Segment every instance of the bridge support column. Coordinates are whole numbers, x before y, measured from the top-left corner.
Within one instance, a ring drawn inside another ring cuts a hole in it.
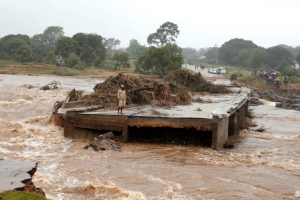
[[[126,125],[127,126],[123,126],[122,131],[122,142],[128,142],[129,138],[128,131],[128,126]]]
[[[224,146],[223,146],[228,140],[228,132],[229,118],[227,117],[223,118],[215,118],[213,123],[212,121],[212,149],[219,151],[220,150],[224,148]]]
[[[236,112],[230,116],[229,119],[229,123],[228,134],[231,135],[239,135],[239,122],[238,117],[239,119],[239,114]]]

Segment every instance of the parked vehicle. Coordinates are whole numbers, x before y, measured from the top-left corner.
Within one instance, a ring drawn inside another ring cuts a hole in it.
[[[220,74],[226,74],[227,72],[225,68],[221,67],[219,67],[217,73]]]
[[[218,68],[214,68],[212,72],[213,74],[217,74],[218,72]]]
[[[213,72],[213,68],[209,68],[208,71],[208,73],[212,73]]]

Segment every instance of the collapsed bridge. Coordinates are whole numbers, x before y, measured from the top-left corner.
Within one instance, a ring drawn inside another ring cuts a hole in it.
[[[238,135],[241,126],[243,127],[245,117],[248,110],[248,102],[250,93],[250,89],[242,87],[233,89],[233,93],[218,95],[209,95],[201,96],[202,102],[194,102],[189,105],[179,105],[168,108],[160,107],[153,105],[148,105],[132,107],[126,107],[123,111],[123,115],[118,115],[116,110],[102,108],[88,111],[89,108],[67,108],[76,102],[65,103],[65,105],[59,109],[58,114],[64,115],[64,136],[71,138],[92,138],[100,134],[108,131],[112,131],[120,141],[126,142],[143,141],[149,141],[152,136],[151,141],[158,142],[167,141],[167,143],[192,144],[204,144],[209,146],[213,149],[219,151],[228,140],[228,135]]]

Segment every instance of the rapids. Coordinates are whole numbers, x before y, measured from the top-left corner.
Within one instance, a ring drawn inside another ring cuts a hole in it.
[[[54,103],[65,99],[67,92],[74,88],[88,92],[93,91],[93,86],[103,80],[95,78],[86,78],[43,76],[9,75],[0,74],[0,158],[6,159],[23,160],[38,162],[38,169],[33,178],[35,186],[43,188],[48,199],[62,200],[103,199],[154,199],[181,199],[300,199],[300,130],[300,112],[298,111],[275,108],[274,104],[266,102],[265,105],[251,107],[254,111],[255,116],[253,120],[258,126],[251,129],[262,127],[266,129],[263,133],[251,130],[243,130],[238,137],[231,137],[230,141],[235,141],[235,147],[218,152],[209,148],[201,147],[155,144],[133,143],[121,143],[122,151],[106,151],[96,152],[91,149],[83,149],[88,140],[69,139],[63,137],[63,128],[55,126],[49,121]],[[44,91],[38,89],[54,80],[60,82],[62,87],[56,90]],[[26,89],[25,84],[33,85],[33,89]]]

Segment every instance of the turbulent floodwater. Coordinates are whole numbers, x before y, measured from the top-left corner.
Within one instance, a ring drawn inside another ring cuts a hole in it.
[[[238,137],[229,139],[237,144],[233,149],[217,152],[209,148],[158,144],[136,144],[128,143],[122,144],[122,152],[110,151],[98,152],[83,149],[88,140],[72,140],[63,137],[63,129],[52,124],[49,120],[54,103],[65,99],[67,92],[74,88],[90,92],[96,83],[102,80],[87,78],[83,79],[42,76],[0,75],[0,158],[38,162],[38,169],[34,176],[33,181],[37,187],[43,188],[46,193],[47,198],[56,200],[109,199],[172,199],[176,200],[189,199],[300,199],[300,130],[300,111],[277,109],[271,103],[261,106],[253,107],[255,116],[254,121],[258,126],[252,129],[256,129],[264,126],[266,132],[257,132],[250,130],[243,130]],[[50,91],[44,91],[38,89],[54,80],[60,81],[63,87]],[[27,90],[23,84],[30,84],[35,87]]]

